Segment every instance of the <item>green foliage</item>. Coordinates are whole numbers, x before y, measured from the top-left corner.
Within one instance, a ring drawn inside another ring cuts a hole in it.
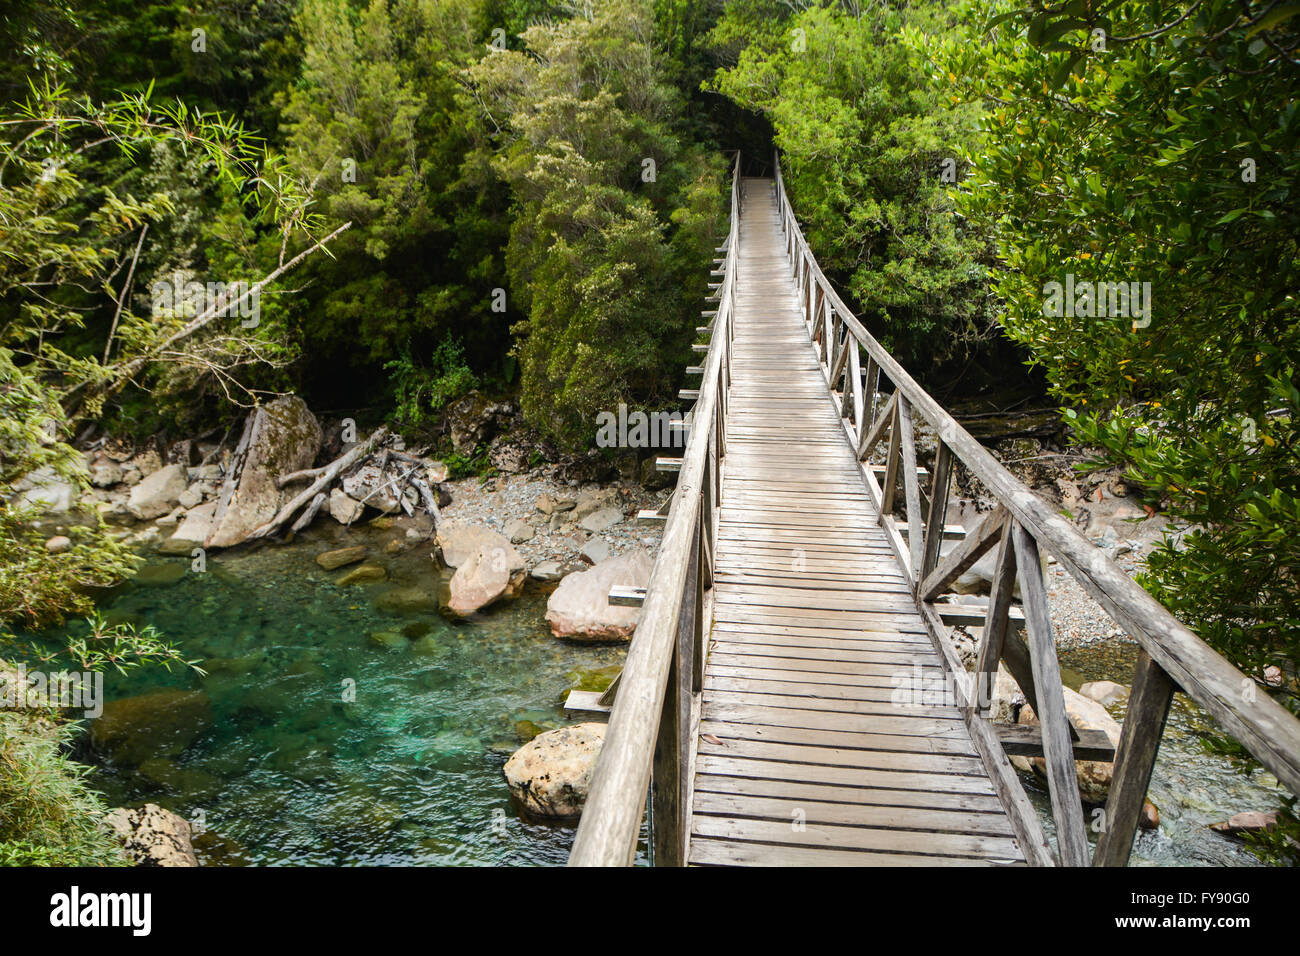
[[[476,369],[494,365],[507,346],[509,317],[492,311],[492,290],[505,285],[501,254],[506,234],[505,211],[507,192],[498,182],[480,148],[479,112],[465,95],[457,72],[484,52],[475,3],[468,0],[374,0],[355,13],[344,0],[305,0],[295,20],[304,46],[301,80],[281,100],[287,154],[303,177],[315,184],[317,201],[329,223],[355,222],[334,250],[334,257],[308,264],[309,284],[293,302],[293,336],[303,349],[303,375],[309,388],[328,388],[332,401],[350,377],[366,379],[409,347],[413,365],[450,335],[460,339]],[[365,400],[364,379],[354,397]],[[340,382],[340,369],[355,373]]]
[[[723,228],[721,161],[680,139],[673,125],[681,110],[681,98],[664,80],[662,64],[653,44],[649,4],[635,0],[613,0],[593,6],[591,16],[530,28],[523,36],[529,53],[499,52],[466,71],[493,124],[503,130],[500,152],[493,164],[513,190],[515,206],[506,259],[513,303],[528,316],[515,325],[525,417],[539,429],[571,445],[591,438],[598,410],[668,398],[685,361],[695,312],[704,292],[707,249]]]
[[[1067,4],[1060,13],[1031,15],[1003,0],[976,8],[995,24],[932,46],[939,70],[955,91],[991,104],[961,209],[994,235],[1006,267],[992,275],[1008,334],[1026,345],[1047,374],[1053,393],[1070,410],[1077,440],[1097,447],[1194,531],[1153,554],[1144,582],[1163,603],[1253,677],[1271,663],[1294,675],[1300,662],[1300,582],[1291,569],[1300,566],[1300,402],[1295,364],[1300,351],[1300,313],[1297,309],[1300,161],[1293,67],[1267,41],[1291,48],[1296,20],[1263,26],[1266,4],[1202,3],[1185,21],[1177,4]],[[1044,289],[1072,273],[1082,279],[1152,283],[1150,319],[1047,314]],[[1093,29],[1105,30],[1107,50],[1093,50]],[[1257,165],[1256,182],[1243,175],[1246,158]],[[1157,30],[1139,42],[1124,39]]]
[[[412,360],[409,345],[400,358],[385,364],[384,369],[389,373],[395,396],[394,418],[400,424],[414,428],[425,425],[450,402],[478,386],[480,381],[465,362],[464,352],[459,342],[450,338],[445,340],[434,350],[428,367],[419,366]]]
[[[974,342],[989,337],[993,324],[983,284],[983,264],[990,256],[984,239],[953,214],[954,183],[942,181],[946,161],[962,156],[974,141],[981,105],[957,103],[930,80],[925,63],[903,39],[905,30],[933,36],[951,29],[955,19],[942,2],[873,4],[851,12],[838,4],[811,4],[792,13],[783,5],[752,1],[729,5],[711,40],[721,50],[743,45],[734,65],[717,73],[710,85],[745,107],[763,113],[772,123],[788,192],[819,263],[860,310],[859,316],[906,364],[927,368],[968,350]],[[950,164],[946,171],[957,176],[961,170]]]
[[[68,725],[58,725],[27,712],[0,710],[0,866],[118,866],[127,864],[114,838],[102,821],[107,808],[84,779],[90,768],[68,759],[64,751],[76,731]]]
[[[1292,51],[1300,38],[1300,20],[1269,3],[1205,0],[1191,8],[1171,2],[1070,2],[1046,12],[996,0],[971,5],[974,27],[941,41],[913,38],[934,57],[936,82],[950,82],[953,96],[987,104],[982,143],[969,155],[972,169],[960,210],[995,239],[1003,266],[991,275],[1007,334],[1027,347],[1070,417],[1076,441],[1096,447],[1188,531],[1153,552],[1140,582],[1199,635],[1296,711],[1300,646],[1300,383],[1297,237],[1300,233],[1300,122]],[[1071,273],[1077,281],[1151,283],[1150,315],[1125,317],[1081,298],[1073,310],[1049,307],[1050,282],[1065,283]]]

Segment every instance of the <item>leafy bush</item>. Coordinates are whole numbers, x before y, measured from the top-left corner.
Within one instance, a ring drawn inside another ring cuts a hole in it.
[[[466,364],[463,349],[458,341],[449,338],[443,340],[434,351],[427,367],[418,366],[412,358],[409,343],[399,359],[384,364],[384,369],[389,373],[394,392],[394,417],[397,422],[408,427],[421,427],[451,402],[479,385],[479,379]]]
[[[599,410],[669,398],[688,359],[693,326],[706,288],[708,249],[724,227],[722,162],[713,154],[686,143],[674,125],[682,118],[681,96],[665,82],[663,63],[654,45],[650,4],[641,0],[611,0],[570,19],[532,27],[522,35],[528,53],[509,51],[489,55],[466,72],[493,125],[503,130],[493,168],[511,185],[515,212],[506,254],[512,304],[528,316],[514,326],[521,376],[521,406],[531,424],[568,445],[580,445],[592,436]]]
[[[127,865],[114,837],[101,820],[108,809],[84,779],[90,768],[68,759],[62,751],[76,733],[73,727],[53,724],[27,712],[0,710],[0,866],[106,866]]]

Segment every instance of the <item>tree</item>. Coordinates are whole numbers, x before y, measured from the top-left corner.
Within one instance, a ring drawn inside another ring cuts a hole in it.
[[[356,222],[354,230],[338,245],[336,259],[318,261],[307,269],[305,286],[293,305],[293,335],[306,357],[301,369],[308,390],[327,385],[332,402],[346,394],[364,403],[383,364],[408,353],[418,365],[447,339],[462,343],[472,366],[497,369],[508,344],[508,317],[493,310],[493,290],[506,285],[500,252],[506,237],[506,190],[491,171],[477,130],[478,112],[464,94],[458,72],[485,51],[476,5],[468,0],[373,0],[355,15],[344,0],[305,0],[296,21],[304,46],[301,81],[281,101],[286,154],[304,179],[314,182],[321,213],[329,223]]]
[[[466,72],[491,122],[503,132],[494,166],[511,187],[515,203],[506,260],[512,300],[528,317],[515,326],[522,376],[522,402],[525,415],[542,430],[575,445],[594,434],[596,413],[620,403],[666,403],[687,360],[694,313],[705,292],[705,269],[709,246],[722,230],[722,162],[680,138],[673,124],[681,115],[681,98],[666,82],[654,43],[649,3],[613,0],[593,6],[589,16],[530,28],[522,36],[528,52],[502,51],[488,55]]]
[[[954,104],[931,83],[924,60],[903,42],[904,29],[934,35],[950,29],[955,20],[942,3],[883,3],[862,7],[815,3],[801,8],[752,0],[730,5],[711,37],[716,48],[735,51],[735,63],[716,74],[710,85],[746,108],[761,112],[771,121],[789,195],[820,264],[860,309],[860,317],[905,363],[930,368],[992,336],[991,315],[979,282],[989,251],[982,236],[954,215],[953,198],[961,158],[973,143],[981,104]]]
[[[914,37],[916,48],[928,50],[954,97],[988,105],[985,136],[968,157],[973,169],[960,201],[963,213],[995,237],[1001,262],[991,276],[1007,334],[1026,345],[1073,425],[1076,441],[1094,447],[1185,529],[1151,554],[1142,582],[1161,602],[1268,691],[1298,711],[1296,675],[1300,665],[1300,387],[1300,311],[1297,307],[1300,164],[1296,50],[1300,8],[1266,3],[1206,0],[1192,4],[1070,1],[1048,10],[997,0],[972,5],[973,27],[941,42]]]

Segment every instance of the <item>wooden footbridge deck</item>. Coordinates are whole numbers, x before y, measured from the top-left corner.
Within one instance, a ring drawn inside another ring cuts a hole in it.
[[[699,389],[682,393],[695,401],[686,453],[662,466],[681,472],[665,520],[660,552],[646,593],[611,596],[643,608],[624,671],[613,692],[610,723],[570,862],[581,865],[623,865],[634,859],[650,784],[651,855],[657,865],[1122,865],[1127,860],[1172,692],[1189,692],[1293,790],[1300,784],[1300,723],[1264,693],[1242,694],[1250,681],[1191,634],[1073,528],[1015,480],[922,390],[852,316],[816,266],[778,178],[741,180],[736,162],[731,225],[717,268]],[[1041,543],[1143,647],[1118,754],[1101,735],[1073,728],[1066,716],[1040,565]],[[972,532],[944,524],[949,485],[958,467],[978,477],[1001,504]],[[1074,773],[1074,758],[1116,759],[1115,781],[1092,847]],[[1041,719],[1040,727],[992,725],[985,714],[999,660],[1013,674]],[[1008,753],[1044,756],[1056,833],[1050,842],[1008,760]],[[944,600],[947,586],[983,554],[995,548],[997,573],[987,609]],[[973,672],[962,666],[949,635],[956,624],[973,627],[981,645]],[[918,414],[941,436],[929,469],[918,468],[913,420]],[[1024,603],[1012,606],[1018,580]]]

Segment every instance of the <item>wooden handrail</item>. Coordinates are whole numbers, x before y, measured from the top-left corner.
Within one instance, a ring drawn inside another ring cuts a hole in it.
[[[732,173],[730,221],[718,306],[687,443],[664,530],[637,625],[619,681],[619,685],[569,861],[572,866],[630,866],[634,858],[671,675],[679,681],[688,683],[693,676],[674,667],[684,595],[688,594],[701,537],[712,538],[712,529],[701,527],[711,510],[706,499],[717,486],[709,471],[711,446],[717,448],[725,411],[725,390],[728,377],[739,238],[740,158],[737,153]],[[665,786],[676,786],[677,781],[661,781]],[[677,754],[684,767],[685,754]]]
[[[894,385],[894,392],[879,419],[857,418],[860,459],[889,431],[891,438],[890,462],[887,471],[888,494],[873,490],[887,528],[893,528],[889,515],[896,489],[899,408],[905,428],[908,413],[921,415],[940,436],[942,446],[984,484],[1010,515],[1010,521],[1055,558],[1142,647],[1144,666],[1158,669],[1216,719],[1292,792],[1300,793],[1300,720],[1262,690],[1256,692],[1254,682],[1188,629],[1068,521],[1018,480],[933,399],[860,323],[823,274],[801,231],[785,190],[778,157],[775,174],[779,214],[791,263],[800,282],[810,335],[815,331],[829,347],[836,339],[835,320],[867,354],[869,373],[876,369]],[[1135,818],[1133,781],[1139,778],[1143,794],[1155,751],[1142,729],[1126,721],[1116,763],[1116,784],[1127,816]],[[938,553],[936,541],[928,541],[920,567],[908,558],[917,554],[917,503],[908,488],[909,541],[905,550],[895,544],[924,614],[930,597],[920,587]],[[1158,703],[1169,704],[1161,676],[1143,672],[1143,685],[1153,687],[1150,706],[1141,710],[1146,723],[1163,726],[1164,715]],[[847,363],[828,347],[823,369],[833,390]],[[1114,863],[1127,859],[1127,843],[1120,852],[1104,835],[1095,862]],[[867,417],[875,397],[874,383],[867,381]],[[869,488],[876,483],[869,464],[862,469]],[[1131,779],[1119,780],[1123,768],[1137,764]],[[982,652],[981,669],[996,667],[996,655],[991,665]],[[847,388],[843,408],[862,403],[848,401]],[[912,474],[905,462],[904,481]],[[824,312],[815,314],[819,298]]]

